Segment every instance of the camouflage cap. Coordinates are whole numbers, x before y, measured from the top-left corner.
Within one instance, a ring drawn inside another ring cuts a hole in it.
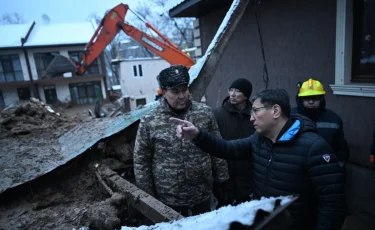
[[[185,66],[181,65],[175,65],[167,68],[161,71],[157,77],[158,82],[161,89],[167,89],[182,85],[188,85],[190,80],[190,76],[189,75],[188,70]]]

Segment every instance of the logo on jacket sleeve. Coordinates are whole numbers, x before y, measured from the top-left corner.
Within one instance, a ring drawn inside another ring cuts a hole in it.
[[[322,156],[324,160],[328,163],[330,162],[330,155],[329,154],[325,154]]]

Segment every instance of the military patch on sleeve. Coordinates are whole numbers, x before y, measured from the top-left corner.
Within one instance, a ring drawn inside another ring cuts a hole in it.
[[[329,154],[325,154],[321,157],[328,163],[330,162],[330,155]]]

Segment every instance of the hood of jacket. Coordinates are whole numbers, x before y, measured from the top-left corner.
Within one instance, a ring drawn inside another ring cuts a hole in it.
[[[305,116],[298,114],[292,114],[290,120],[292,122],[288,122],[286,125],[290,124],[289,127],[281,136],[277,141],[278,142],[284,142],[289,141],[293,139],[298,135],[296,134],[300,134],[304,132],[313,132],[317,133],[316,125],[315,124],[312,120]]]

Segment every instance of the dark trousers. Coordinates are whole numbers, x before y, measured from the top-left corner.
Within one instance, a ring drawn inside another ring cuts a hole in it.
[[[190,212],[191,210],[193,216],[212,211],[211,210],[210,204],[211,206],[211,200],[209,199],[205,201],[191,208],[190,207]],[[189,208],[188,206],[169,206],[177,212],[184,216],[184,217],[188,217],[189,215]]]

